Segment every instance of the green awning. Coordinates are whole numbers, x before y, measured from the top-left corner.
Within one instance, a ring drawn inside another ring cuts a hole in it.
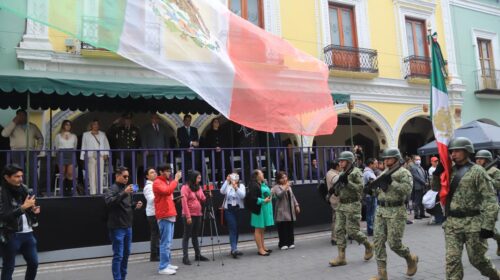
[[[178,113],[182,112],[199,113],[217,113],[214,109],[189,88],[181,85],[169,85],[159,79],[142,79],[143,83],[116,82],[89,80],[68,79],[53,77],[44,77],[4,75],[0,75],[0,109],[26,107],[27,93],[31,94],[30,101],[32,109],[58,109],[104,111],[141,111],[145,112],[152,111]]]
[[[338,104],[345,103],[349,103],[350,101],[350,96],[349,94],[337,93],[333,93],[331,94],[334,101],[334,103]]]

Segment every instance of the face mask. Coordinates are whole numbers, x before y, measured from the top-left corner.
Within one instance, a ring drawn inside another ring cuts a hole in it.
[[[415,163],[416,165],[420,165],[421,164],[421,160],[416,160]]]

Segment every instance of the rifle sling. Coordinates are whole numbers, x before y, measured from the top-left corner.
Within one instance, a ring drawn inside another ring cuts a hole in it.
[[[472,166],[473,164],[470,161],[459,169],[457,171],[450,185],[450,190],[448,194],[446,199],[445,210],[445,216],[448,216],[450,205],[454,194],[460,182],[463,177]]]

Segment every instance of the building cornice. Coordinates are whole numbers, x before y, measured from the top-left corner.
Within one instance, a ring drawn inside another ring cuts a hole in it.
[[[430,91],[428,85],[415,85],[409,84],[404,80],[381,78],[366,81],[341,78],[332,78],[329,80],[331,92],[348,94],[351,96],[351,100],[363,102],[376,102],[387,103],[410,104],[430,104]],[[464,86],[460,84],[451,85],[448,89],[452,105],[459,106],[463,105],[463,98],[462,94],[465,90]]]
[[[478,1],[464,0],[450,0],[450,5],[467,9],[475,11],[493,15],[495,16],[499,16],[500,14],[500,5],[492,5],[484,3]]]

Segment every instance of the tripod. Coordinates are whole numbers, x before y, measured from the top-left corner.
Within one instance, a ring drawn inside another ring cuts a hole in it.
[[[205,227],[205,221],[208,220],[210,235],[212,255],[212,260],[215,261],[214,237],[214,232],[217,239],[217,243],[221,260],[221,265],[224,266],[221,245],[216,222],[215,215],[212,198],[209,193],[205,193],[207,198],[204,206],[202,220],[202,226],[200,240],[200,247],[202,247]],[[197,267],[200,265],[200,259],[198,259]]]

